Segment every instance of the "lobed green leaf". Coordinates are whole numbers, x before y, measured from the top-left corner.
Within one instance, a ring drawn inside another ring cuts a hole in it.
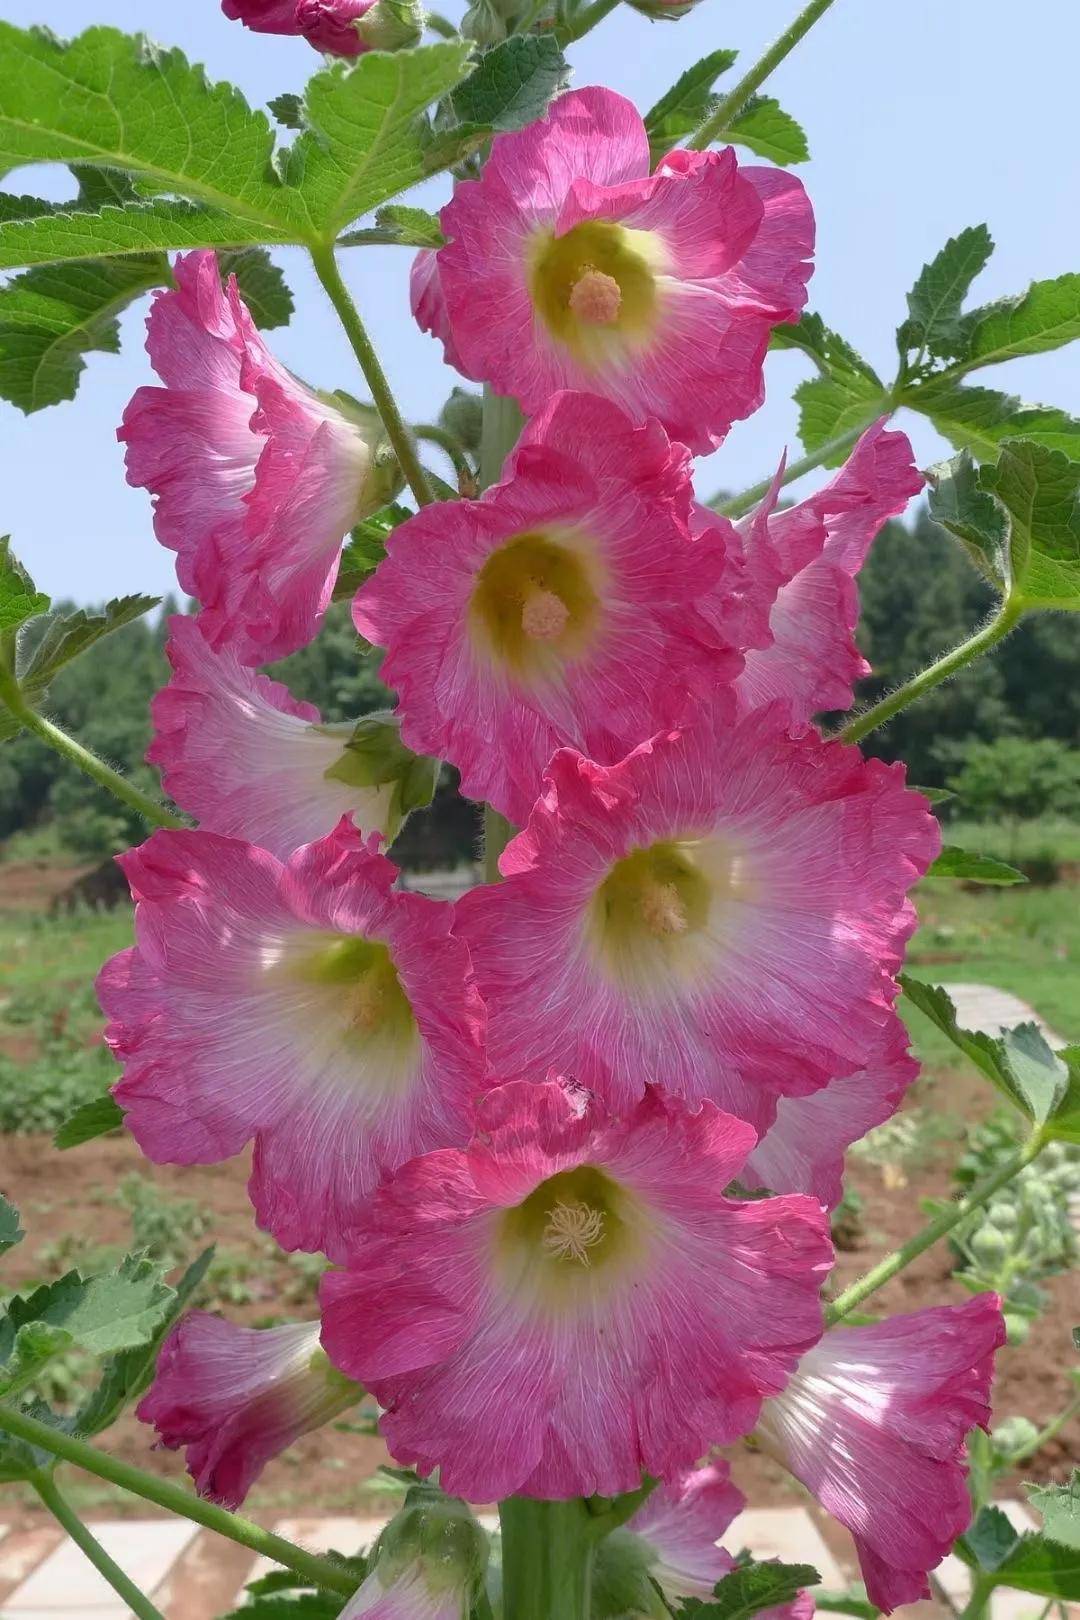
[[[899,402],[927,416],[942,435],[960,450],[969,450],[979,460],[996,460],[1005,440],[1020,437],[1060,452],[1080,462],[1080,420],[1055,407],[1026,403],[1016,396],[985,388],[963,386],[930,378],[926,382],[904,388]]]
[[[1029,1499],[1043,1517],[1043,1532],[1048,1539],[1073,1551],[1080,1551],[1080,1468],[1074,1468],[1068,1483],[1040,1487],[1026,1486]]]
[[[1060,452],[1020,439],[1006,442],[996,465],[981,467],[978,482],[1003,506],[1009,521],[1009,556],[1012,580],[1028,605],[1080,610],[1080,462],[1072,461]]]
[[[994,245],[985,223],[965,229],[948,241],[940,253],[923,268],[907,298],[909,317],[896,334],[901,353],[922,348],[935,358],[948,359],[964,356],[971,340],[961,324],[961,308],[973,281],[989,261]]]
[[[353,529],[344,550],[333,595],[334,600],[350,599],[382,560],[386,553],[386,538],[398,525],[415,515],[411,510],[395,502],[371,516]]]
[[[649,141],[652,166],[668,151],[696,130],[717,103],[712,91],[716,80],[732,66],[737,58],[737,51],[721,48],[712,52],[685,71],[675,83],[645,115],[644,122]]]
[[[769,346],[774,349],[798,348],[812,359],[823,377],[850,375],[863,378],[884,395],[884,385],[869,363],[840,335],[826,326],[820,315],[809,310],[801,316],[798,322],[791,324],[783,323],[773,328]]]
[[[17,629],[30,619],[47,611],[50,605],[50,597],[37,591],[29,575],[10,550],[10,537],[0,537],[0,633],[7,633]]]
[[[483,126],[493,131],[507,131],[521,128],[543,116],[551,100],[568,82],[569,68],[556,40],[550,35],[523,34],[512,36],[485,53],[476,69],[453,90],[450,101],[458,122],[465,125]]]
[[[1027,293],[1017,298],[1002,300],[985,309],[971,312],[970,344],[963,358],[969,367],[994,364],[1016,357],[1046,352],[1080,338],[1080,273],[1068,273],[1054,279],[1033,283]]]
[[[55,1147],[60,1150],[68,1150],[122,1127],[124,1118],[123,1112],[109,1093],[82,1104],[56,1131],[53,1139]]]
[[[128,1255],[115,1270],[85,1280],[76,1270],[23,1296],[12,1297],[0,1322],[0,1366],[7,1366],[19,1330],[27,1323],[41,1323],[64,1330],[72,1343],[94,1354],[107,1354],[141,1345],[153,1334],[174,1294],[163,1284],[159,1268],[142,1256]]]
[[[737,1568],[719,1582],[710,1600],[689,1599],[684,1601],[679,1615],[696,1620],[746,1620],[762,1610],[791,1602],[799,1591],[820,1584],[820,1575],[816,1569],[808,1565],[771,1562],[750,1563]]]
[[[22,1240],[25,1234],[20,1224],[19,1213],[6,1198],[0,1195],[0,1257]]]
[[[746,146],[757,155],[781,166],[808,161],[810,154],[806,136],[802,128],[772,97],[757,96],[751,99],[728,127],[716,136],[717,141]]]

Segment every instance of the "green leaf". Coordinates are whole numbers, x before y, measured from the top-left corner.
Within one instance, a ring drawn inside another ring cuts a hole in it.
[[[191,66],[179,50],[162,50],[145,39],[105,27],[92,27],[68,44],[41,29],[25,30],[0,22],[0,170],[34,162],[83,162],[131,173],[150,191],[180,194],[228,217],[234,243],[296,239],[288,221],[297,212],[271,168],[273,134],[265,114],[252,110],[232,85],[210,83],[201,68]]]
[[[753,97],[728,127],[716,136],[716,140],[746,146],[757,155],[782,166],[808,161],[810,155],[806,137],[800,125],[772,97]]]
[[[43,593],[37,592],[29,575],[10,551],[10,537],[0,537],[0,633],[16,630],[28,620],[45,612],[50,604],[50,598]]]
[[[1009,553],[1012,578],[1028,604],[1080,610],[1080,464],[1061,454],[1025,440],[1011,440],[1006,443],[997,464],[980,468],[979,483],[1007,510],[1010,528]]]
[[[98,1434],[115,1422],[124,1408],[143,1393],[152,1380],[159,1352],[167,1335],[197,1292],[213,1259],[214,1249],[211,1245],[189,1266],[177,1284],[167,1308],[150,1338],[143,1343],[121,1351],[106,1361],[99,1384],[80,1408],[75,1420],[76,1431],[87,1438]]]
[[[20,1225],[18,1210],[0,1194],[0,1257],[22,1240],[24,1233]]]
[[[946,789],[912,785],[911,791],[919,793],[932,805],[939,805],[953,800],[958,796],[953,792]]]
[[[927,878],[955,878],[977,883],[1008,885],[1027,882],[1025,874],[1015,868],[993,858],[973,853],[958,847],[946,845],[926,873]]]
[[[814,362],[823,377],[848,374],[865,379],[884,395],[884,385],[874,370],[844,338],[826,326],[819,314],[806,311],[795,324],[782,323],[774,327],[770,339],[770,347],[774,349],[796,348],[807,354]]]
[[[685,1601],[679,1614],[699,1620],[745,1620],[762,1610],[790,1602],[800,1590],[820,1583],[819,1571],[808,1565],[764,1562],[748,1564],[737,1568],[719,1582],[715,1589],[713,1598],[705,1600],[691,1599]]]
[[[932,518],[959,539],[978,567],[1002,593],[1008,590],[1009,582],[1008,538],[1010,525],[999,504],[981,485],[979,472],[969,452],[963,451],[960,455],[930,468],[927,474],[929,488],[928,505]]]
[[[1046,1121],[1066,1094],[1070,1072],[1065,1062],[1053,1052],[1035,1025],[1025,1023],[997,1038],[984,1032],[963,1030],[957,1023],[954,1006],[944,987],[926,984],[903,973],[899,979],[906,997],[1028,1118],[1040,1124]]]
[[[68,615],[58,614],[52,617],[26,665],[20,672],[20,681],[27,693],[39,692],[65,666],[99,640],[133,622],[159,604],[160,598],[140,595],[111,600],[99,615],[81,608]]]
[[[283,243],[300,239],[300,230],[261,224],[182,200],[158,199],[89,211],[73,206],[39,217],[0,221],[0,269],[62,261],[76,261],[204,247],[236,250],[260,242]]]
[[[55,1132],[53,1140],[55,1148],[62,1150],[74,1148],[117,1129],[123,1125],[124,1114],[110,1094],[105,1094],[82,1104]]]
[[[1040,1534],[1028,1534],[1021,1537],[1012,1551],[994,1572],[997,1584],[1037,1594],[1046,1598],[1058,1598],[1068,1601],[1080,1600],[1080,1547],[1064,1546]]]
[[[310,79],[305,92],[304,115],[309,126],[281,161],[286,179],[299,188],[309,225],[321,233],[336,234],[353,220],[421,180],[428,173],[454,160],[452,154],[432,156],[430,135],[421,114],[434,101],[448,94],[464,77],[472,55],[469,42],[455,40],[392,53],[368,52],[349,66],[339,62]]]
[[[41,1286],[28,1295],[12,1297],[0,1322],[0,1365],[7,1364],[17,1332],[27,1322],[41,1322],[64,1330],[78,1347],[95,1354],[107,1354],[141,1345],[153,1334],[174,1293],[162,1283],[159,1268],[142,1256],[128,1255],[115,1270],[86,1280],[75,1270],[55,1282]]]
[[[717,49],[686,70],[675,83],[645,115],[644,122],[649,141],[652,167],[665,153],[700,126],[717,101],[712,93],[716,80],[734,64],[738,53],[729,49]]]
[[[970,314],[971,329],[967,354],[963,357],[969,366],[990,365],[1016,357],[1046,352],[1080,338],[1080,273],[1068,273],[1054,279],[1034,283],[1024,296],[1005,300]]]
[[[494,131],[516,130],[542,117],[552,99],[568,83],[569,69],[556,40],[549,35],[522,34],[513,36],[486,52],[476,69],[453,91],[450,102],[460,124],[481,126]]]
[[[1057,1056],[1065,1063],[1068,1073],[1068,1084],[1049,1122],[1049,1134],[1055,1139],[1080,1145],[1080,1046],[1070,1046],[1060,1051]],[[1074,1335],[1077,1349],[1080,1350],[1080,1330],[1075,1330]]]
[[[939,254],[923,268],[907,298],[909,318],[898,330],[897,337],[901,354],[913,349],[924,349],[937,358],[948,359],[965,355],[970,338],[962,329],[961,308],[973,281],[987,263],[994,245],[987,227],[983,224],[964,230],[948,241]]]
[[[857,1585],[845,1591],[834,1591],[818,1588],[814,1594],[815,1609],[850,1615],[855,1620],[876,1620],[882,1612],[865,1597],[865,1587]]]
[[[28,1387],[47,1364],[70,1348],[74,1341],[71,1334],[62,1328],[40,1321],[31,1321],[19,1326],[15,1331],[0,1369],[0,1399],[4,1399]],[[0,1320],[0,1332],[4,1324]]]
[[[890,408],[883,391],[861,372],[847,371],[805,381],[795,390],[794,398],[799,407],[799,433],[806,450],[812,454],[833,439],[871,423],[877,415],[886,413]],[[824,466],[838,466],[846,455],[849,447],[843,447],[825,459]]]
[[[967,1532],[956,1543],[955,1551],[970,1567],[987,1572],[994,1572],[1006,1560],[1018,1543],[1020,1536],[1004,1512],[998,1507],[990,1505],[983,1507]]]
[[[984,388],[972,388],[931,380],[904,388],[899,402],[927,416],[942,435],[960,450],[970,450],[978,460],[996,460],[1005,440],[1021,437],[1080,460],[1080,420],[1056,407],[1025,403],[1019,397]]]
[[[294,1597],[276,1596],[262,1597],[226,1614],[222,1620],[334,1620],[341,1614],[345,1599],[330,1593],[309,1591],[297,1593]]]
[[[387,537],[398,525],[415,515],[410,509],[396,503],[374,514],[353,529],[344,550],[333,595],[334,600],[350,599],[385,557]]]
[[[1030,1501],[1043,1517],[1043,1532],[1048,1539],[1075,1551],[1080,1551],[1080,1469],[1074,1469],[1067,1484],[1053,1484],[1043,1487],[1025,1486]]]
[[[286,92],[268,100],[267,106],[277,122],[286,128],[299,131],[306,127],[303,111],[303,102],[300,96],[292,92]]]
[[[258,327],[267,330],[287,325],[294,311],[294,301],[281,272],[264,248],[248,248],[232,252],[220,252],[218,258],[222,279],[235,275],[241,295]]]

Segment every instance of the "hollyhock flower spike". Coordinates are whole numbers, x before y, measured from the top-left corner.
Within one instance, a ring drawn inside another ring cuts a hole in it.
[[[204,832],[161,831],[120,859],[136,902],[136,945],[105,964],[97,993],[110,1022],[105,1036],[125,1071],[113,1091],[141,1148],[154,1163],[218,1163],[255,1141],[250,1192],[259,1223],[285,1248],[323,1251],[334,1260],[353,1250],[351,1235],[365,1200],[383,1174],[419,1152],[468,1139],[473,1098],[484,1079],[483,1014],[464,944],[450,934],[451,908],[414,893],[393,891],[396,868],[344,820],[330,836],[298,849],[285,864],[252,845]]]
[[[994,1352],[1005,1340],[999,1296],[985,1293],[958,1306],[932,1308],[863,1326],[833,1328],[799,1363],[798,1371],[781,1396],[766,1404],[758,1432],[762,1442],[853,1535],[869,1600],[885,1612],[930,1595],[927,1572],[937,1566],[970,1523],[972,1510],[966,1483],[964,1438],[974,1426],[987,1427]]]
[[[383,561],[355,597],[353,617],[360,634],[387,650],[381,677],[398,693],[403,739],[409,747],[457,765],[465,795],[491,803],[516,823],[526,819],[553,750],[567,742],[613,764],[643,737],[681,714],[688,693],[707,693],[738,675],[743,662],[695,611],[694,601],[709,591],[724,562],[720,549],[688,539],[691,491],[688,455],[654,422],[636,428],[615,405],[591,395],[558,394],[528,426],[508,463],[504,480],[476,500],[430,506],[392,532]]]
[[[794,721],[808,724],[816,713],[852,707],[855,682],[870,671],[853,638],[860,610],[855,578],[877,533],[888,519],[899,515],[924,486],[906,434],[886,431],[884,419],[867,430],[840,471],[823,489],[794,506],[779,510],[780,474],[761,507],[741,524],[749,591],[768,614],[769,643],[754,642],[736,689],[742,711],[780,698],[789,703]],[[727,524],[709,513],[709,527]]]
[[[755,1138],[752,1129],[706,1103],[694,1108],[653,1089],[620,1120],[611,1120],[598,1100],[570,1084],[511,1082],[488,1093],[479,1106],[477,1131],[467,1149],[436,1152],[408,1163],[377,1192],[356,1235],[349,1269],[326,1274],[321,1285],[324,1348],[347,1376],[363,1379],[385,1411],[379,1423],[392,1455],[426,1473],[438,1466],[443,1488],[478,1502],[515,1494],[556,1499],[635,1490],[643,1472],[671,1480],[712,1444],[730,1442],[753,1427],[763,1395],[782,1388],[802,1346],[814,1344],[820,1332],[819,1288],[832,1259],[824,1212],[814,1201],[795,1197],[733,1202],[720,1191],[738,1172]]]
[[[789,733],[782,710],[756,710],[726,732],[709,712],[684,729],[659,734],[611,768],[566,749],[555,755],[527,825],[500,858],[505,883],[475,888],[458,901],[456,931],[467,940],[490,1017],[490,1056],[495,1073],[525,1077],[556,1067],[597,1091],[618,1111],[632,1105],[649,1081],[691,1098],[707,1097],[764,1131],[773,1122],[777,1095],[802,1095],[865,1066],[866,1052],[896,1027],[894,976],[916,917],[906,894],[939,851],[940,830],[924,798],[905,789],[903,768],[863,759],[857,749]]]
[[[447,1496],[436,1487],[420,1486],[409,1490],[405,1506],[382,1533],[374,1551],[366,1579],[341,1612],[340,1620],[421,1620],[470,1620],[473,1600],[482,1580],[488,1559],[488,1537],[464,1502]]]
[[[148,353],[165,387],[140,387],[128,404],[118,436],[125,444],[128,482],[153,492],[155,535],[177,555],[177,577],[182,588],[201,602],[200,627],[214,648],[228,643],[242,663],[261,664],[283,656],[312,640],[330,601],[344,537],[356,522],[391,499],[402,484],[396,463],[387,453],[376,414],[369,408],[328,402],[284,370],[262,341],[231,277],[223,289],[214,253],[201,251],[178,257],[174,266],[175,288],[156,294],[148,321]]]
[[[163,786],[179,807],[198,818],[201,829],[254,843],[283,860],[301,845],[325,836],[347,815],[367,834],[378,832],[391,842],[409,811],[431,801],[438,770],[437,761],[420,759],[401,745],[397,718],[383,713],[340,725],[323,724],[315,706],[295,700],[286,687],[240,663],[227,645],[215,653],[192,618],[177,616],[170,620],[167,653],[174,673],[151,702],[155,737],[145,757],[161,769]]]
[[[467,376],[487,382],[534,415],[558,389],[580,389],[616,400],[637,422],[656,416],[672,437],[703,454],[718,445],[733,422],[750,414],[763,399],[762,367],[772,326],[796,319],[805,301],[814,227],[809,203],[798,179],[771,169],[739,166],[734,151],[667,154],[653,174],[644,123],[633,104],[605,88],[571,91],[557,98],[543,118],[518,132],[497,135],[479,181],[460,184],[439,217],[448,243],[436,252],[442,304],[432,292],[420,321],[444,339]]]
[[[821,1089],[809,1095],[780,1097],[775,1119],[750,1156],[742,1180],[749,1188],[767,1188],[776,1192],[804,1192],[833,1209],[842,1199],[844,1162],[847,1148],[895,1114],[920,1067],[908,1052],[906,1030],[898,1019],[888,1028],[879,1049],[864,1068],[832,1080]]]
[[[284,35],[301,35],[317,49],[342,56],[354,56],[371,47],[363,39],[355,24],[375,5],[375,0],[223,0],[222,9],[227,18],[240,21],[252,31]]]
[[[204,1311],[191,1311],[174,1326],[159,1353],[153,1385],[138,1405],[136,1416],[157,1429],[160,1443],[170,1449],[185,1448],[188,1469],[199,1493],[235,1511],[267,1463],[306,1433],[323,1425],[359,1402],[364,1392],[332,1367],[319,1345],[319,1323],[294,1324],[270,1329],[247,1329]]]

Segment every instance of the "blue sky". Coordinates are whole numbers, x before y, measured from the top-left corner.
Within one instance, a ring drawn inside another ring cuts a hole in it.
[[[1025,0],[1021,26],[998,0],[841,0],[771,79],[769,89],[807,130],[813,161],[798,170],[812,195],[818,221],[818,256],[810,303],[883,370],[893,365],[893,332],[917,270],[958,228],[986,220],[998,249],[975,289],[981,300],[1021,290],[1030,280],[1080,268],[1075,66],[1080,40],[1077,0]],[[172,581],[171,557],[153,539],[147,495],[127,487],[114,431],[128,396],[151,375],[142,345],[143,305],[125,319],[123,354],[91,357],[76,400],[27,418],[0,401],[0,523],[44,590],[89,602],[134,589],[164,592]],[[20,24],[43,22],[68,36],[97,21],[147,33],[204,63],[213,77],[234,79],[254,104],[301,85],[320,60],[302,41],[256,36],[225,20],[214,0],[1,0],[4,18]],[[678,24],[651,24],[626,7],[571,51],[575,84],[605,82],[647,107],[692,61],[718,46],[737,47],[748,64],[795,13],[798,0],[704,0]],[[434,413],[455,379],[408,315],[405,249],[360,249],[345,255],[345,268],[403,407],[417,421]],[[797,354],[778,354],[769,359],[767,405],[699,469],[699,491],[742,488],[771,472],[784,445],[799,453],[790,391],[809,368]],[[354,360],[300,254],[284,250],[279,257],[297,296],[298,316],[270,339],[285,362],[317,385],[361,391]],[[980,380],[1080,415],[1080,345],[980,373]],[[924,465],[947,451],[932,429],[910,417],[902,420]],[[19,171],[4,182],[9,189],[65,195],[44,172]],[[411,197],[436,209],[448,194],[445,176]]]

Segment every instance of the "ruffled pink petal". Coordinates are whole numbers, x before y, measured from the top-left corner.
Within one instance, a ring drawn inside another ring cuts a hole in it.
[[[840,1202],[843,1195],[844,1157],[849,1146],[895,1114],[920,1067],[907,1051],[906,1031],[898,1018],[886,1035],[880,1051],[862,1070],[831,1080],[824,1088],[809,1095],[780,1098],[775,1119],[752,1153],[742,1177],[748,1187],[766,1187],[775,1192],[802,1192],[819,1199],[830,1209]]]
[[[707,1097],[763,1131],[771,1124],[777,1095],[800,1095],[865,1066],[867,1052],[895,1025],[896,972],[916,917],[905,895],[936,854],[941,833],[923,798],[904,789],[903,768],[863,759],[856,749],[788,733],[781,713],[758,710],[724,733],[711,716],[684,730],[658,735],[613,767],[600,766],[567,749],[556,755],[525,830],[507,847],[500,863],[506,882],[473,889],[458,902],[456,930],[467,940],[491,1018],[490,1055],[495,1073],[533,1077],[553,1068],[573,1075],[620,1109],[631,1106],[650,1082],[691,1098]],[[659,958],[638,978],[620,975],[597,944],[594,898],[617,863],[634,851],[675,840],[708,882],[708,916],[686,938],[686,953]]]
[[[988,1427],[994,1352],[1006,1338],[998,1296],[986,1293],[959,1306],[934,1308],[864,1326],[833,1328],[803,1360],[783,1395],[765,1406],[760,1429],[765,1443],[854,1537],[869,1600],[885,1611],[929,1595],[927,1572],[937,1566],[970,1522],[972,1509],[966,1483],[964,1439],[973,1426]]]
[[[128,407],[118,436],[127,446],[128,481],[153,492],[157,539],[178,553],[177,579],[202,604],[201,629],[212,646],[229,645],[242,663],[259,664],[282,657],[313,639],[330,600],[343,539],[355,520],[371,470],[372,449],[364,430],[292,377],[267,350],[239,296],[234,277],[223,292],[214,253],[201,250],[176,259],[176,290],[157,295],[148,323],[148,352],[166,387],[139,389]]]
[[[180,807],[197,818],[202,830],[248,841],[285,860],[299,846],[329,834],[344,815],[354,816],[364,832],[386,831],[391,807],[390,789],[359,788],[325,774],[341,760],[347,734],[321,725],[319,712],[313,705],[295,700],[286,687],[240,663],[228,647],[213,652],[195,620],[178,615],[170,620],[167,653],[174,673],[151,702],[155,736],[145,757],[161,769],[163,787]]]
[[[443,346],[445,363],[457,369],[462,375],[469,375],[455,346],[447,312],[440,278],[437,251],[432,249],[422,249],[416,255],[410,271],[410,305],[413,316],[421,330],[436,338]]]
[[[750,414],[763,398],[762,367],[772,325],[796,318],[804,302],[814,222],[800,182],[759,169],[740,170],[733,152],[671,153],[651,176],[644,127],[633,105],[607,90],[589,89],[567,93],[554,102],[546,117],[518,132],[497,137],[480,181],[460,185],[440,217],[447,242],[436,254],[443,307],[437,308],[427,263],[413,298],[422,326],[447,340],[466,375],[489,382],[533,415],[560,388],[600,393],[618,401],[636,420],[655,415],[672,436],[700,454],[720,443],[732,422]],[[537,234],[546,231],[559,236],[590,220],[609,221],[649,234],[655,280],[654,329],[588,363],[548,328],[534,307],[529,279]]]
[[[504,1085],[485,1099],[471,1148],[434,1154],[406,1165],[375,1196],[348,1270],[328,1273],[322,1283],[323,1342],[332,1360],[352,1377],[362,1376],[385,1411],[380,1425],[393,1455],[426,1471],[438,1466],[443,1489],[477,1502],[517,1494],[555,1499],[635,1489],[643,1470],[671,1481],[711,1444],[730,1441],[753,1425],[764,1392],[782,1387],[799,1346],[815,1342],[821,1317],[817,1291],[831,1255],[820,1205],[795,1197],[733,1203],[719,1192],[752,1144],[749,1128],[705,1103],[694,1110],[653,1090],[621,1121],[610,1122],[595,1101],[575,1088],[551,1083]],[[574,1294],[546,1302],[532,1276],[544,1253],[500,1246],[507,1215],[552,1175],[583,1165],[599,1170],[641,1221],[640,1238],[612,1272],[604,1261],[573,1274]]]
[[[468,1594],[463,1590],[433,1589],[418,1563],[404,1567],[390,1583],[385,1585],[377,1569],[371,1572],[341,1612],[340,1620],[427,1620],[467,1620],[469,1609]]]
[[[653,1558],[649,1571],[668,1597],[711,1596],[715,1585],[735,1566],[731,1554],[717,1544],[746,1504],[744,1495],[731,1480],[729,1463],[722,1461],[693,1468],[667,1485],[658,1486],[627,1524],[627,1529],[647,1544]]]
[[[322,51],[347,57],[354,57],[369,49],[354,26],[374,4],[376,0],[296,0],[296,26],[313,47]]]
[[[466,1138],[483,1072],[483,1009],[472,981],[467,950],[450,932],[450,908],[419,895],[391,891],[397,870],[344,821],[330,836],[302,847],[284,864],[254,846],[205,832],[160,832],[121,859],[136,901],[136,947],[107,963],[98,980],[98,997],[111,1021],[106,1037],[125,1071],[114,1091],[146,1156],[159,1163],[212,1163],[230,1157],[254,1137],[255,1149],[250,1191],[259,1222],[285,1248],[343,1254],[363,1203],[384,1173],[417,1153]],[[305,970],[304,963],[357,937],[385,945],[414,1022],[408,1039],[363,1020],[371,1005],[351,1006],[352,980],[325,984]]]
[[[294,35],[300,32],[296,19],[296,0],[222,0],[222,11],[229,20],[238,20],[253,31],[287,35]]]
[[[331,1368],[320,1350],[318,1322],[257,1330],[239,1326],[202,1310],[186,1313],[171,1331],[160,1352],[153,1384],[139,1404],[136,1416],[157,1429],[160,1443],[170,1449],[185,1448],[188,1469],[199,1493],[235,1511],[268,1461],[290,1447],[300,1435],[319,1427],[355,1403],[363,1393]]]
[[[846,464],[824,489],[793,507],[777,511],[778,480],[761,508],[744,523],[748,569],[761,582],[760,597],[765,600],[778,573],[781,580],[770,609],[771,646],[747,653],[745,670],[738,682],[740,708],[747,709],[780,699],[790,704],[794,721],[807,724],[817,712],[852,707],[855,682],[870,671],[853,638],[860,605],[854,579],[874,538],[886,520],[899,514],[924,485],[905,434],[885,431],[884,418],[862,435]]]
[[[692,492],[687,451],[671,443],[655,421],[636,428],[615,405],[592,395],[558,394],[529,425],[507,464],[505,480],[479,499],[426,508],[390,535],[386,558],[356,596],[352,616],[362,636],[388,650],[380,674],[399,695],[402,738],[412,749],[456,764],[466,796],[490,802],[517,823],[525,820],[554,749],[569,743],[612,764],[645,734],[680,717],[689,695],[710,693],[733,679],[743,663],[728,641],[695,611],[695,600],[709,593],[724,560],[712,542],[691,545],[688,528]],[[490,556],[516,535],[551,531],[577,534],[600,603],[587,645],[555,661],[543,677],[526,676],[484,651],[470,626],[470,607],[481,569]]]

